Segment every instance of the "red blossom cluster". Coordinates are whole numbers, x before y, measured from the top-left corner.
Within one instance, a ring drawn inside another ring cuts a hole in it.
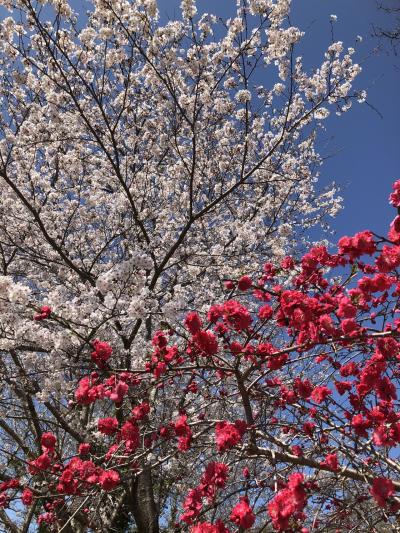
[[[374,479],[370,491],[371,494],[377,503],[381,507],[386,507],[388,500],[394,495],[395,491],[395,486],[391,480],[380,477]],[[395,507],[399,506],[398,502]]]
[[[397,181],[393,183],[392,187],[394,191],[389,195],[389,200],[391,204],[395,207],[400,207],[400,180],[397,180]]]
[[[248,529],[252,527],[254,523],[256,518],[249,504],[249,501],[247,497],[242,497],[240,501],[232,510],[230,516],[230,520],[238,526],[243,529]]]
[[[99,368],[103,368],[105,364],[110,358],[112,354],[112,347],[106,342],[101,341],[97,339],[92,342],[93,351],[91,355],[93,361]]]
[[[290,521],[293,517],[294,520],[302,520],[304,517],[303,510],[307,502],[307,483],[304,483],[304,476],[300,473],[294,473],[289,477],[289,481],[284,489],[278,492],[268,505],[268,511],[271,517],[274,528],[278,531],[285,531],[292,527],[290,525]]]
[[[190,529],[190,533],[230,533],[230,531],[224,524],[221,520],[217,520],[215,524],[212,524],[208,522],[205,522],[199,523],[194,526]]]
[[[224,488],[228,477],[229,468],[223,463],[212,462],[208,464],[201,478],[200,484],[195,488],[190,490],[183,504],[185,511],[181,516],[181,520],[190,525],[200,513],[203,507],[203,498],[206,498],[210,503],[214,499],[218,489]]]
[[[217,331],[225,332],[229,329],[231,329],[238,332],[246,330],[249,328],[252,322],[252,317],[247,308],[242,304],[235,300],[229,300],[221,305],[217,304],[210,307],[207,317],[211,323],[216,323],[220,318],[224,321],[217,324]]]
[[[28,471],[33,477],[42,474],[52,474],[58,477],[58,482],[56,486],[56,491],[60,494],[74,495],[81,494],[84,489],[93,485],[97,484],[107,491],[111,490],[119,485],[120,477],[118,472],[113,470],[105,470],[99,466],[97,466],[90,460],[83,461],[80,457],[76,456],[65,464],[61,464],[58,460],[56,449],[57,438],[52,433],[48,432],[42,434],[41,441],[43,453],[34,460],[30,461],[28,465]],[[118,423],[115,424],[116,420],[111,418],[99,420],[99,430],[108,435],[114,434],[117,430]],[[22,501],[27,505],[31,505],[33,493],[27,487],[21,496]],[[90,450],[90,444],[80,444],[79,451],[80,454],[88,454]]]
[[[204,355],[209,356],[215,355],[218,351],[218,342],[213,332],[203,330],[199,330],[193,337],[192,339],[195,350]],[[192,353],[191,349],[188,353]]]
[[[98,372],[93,372],[89,375],[84,377],[79,381],[78,386],[75,392],[75,399],[78,404],[84,405],[88,405],[104,398],[108,398],[118,405],[120,405],[125,397],[128,393],[130,387],[136,385],[141,381],[131,373],[127,372],[120,372],[117,378],[114,374],[107,378],[101,379]]]
[[[176,436],[178,436],[178,449],[183,452],[183,451],[187,451],[190,447],[191,442],[192,438],[192,431],[190,427],[187,422],[187,415],[182,414],[174,424],[174,428]]]
[[[219,452],[223,452],[236,446],[241,440],[247,429],[247,423],[242,420],[238,420],[233,424],[226,421],[216,423],[215,433],[217,448]]]
[[[35,321],[41,321],[46,319],[50,316],[52,311],[50,307],[48,306],[43,306],[40,308],[40,312],[34,315],[34,317],[33,317]]]
[[[168,340],[164,332],[160,330],[155,333],[152,340],[152,344],[154,347],[154,351],[151,356],[150,361],[146,363],[146,370],[152,373],[155,378],[158,379],[167,372],[168,365],[174,362],[177,364],[183,363],[183,359],[179,357],[177,346],[168,347]]]
[[[224,489],[228,475],[228,468],[225,464],[212,462],[208,465],[202,477],[199,486],[190,491],[184,503],[185,512],[180,519],[190,525],[200,513],[203,507],[202,499],[205,498],[211,503],[215,497],[217,488]],[[255,516],[251,508],[247,497],[242,497],[232,510],[229,519],[238,526],[243,529],[247,529],[251,528],[255,521]],[[191,529],[191,533],[230,533],[229,529],[224,525],[222,521],[218,520],[215,525],[205,522],[194,525]]]
[[[105,491],[110,491],[119,486],[120,481],[120,477],[118,472],[114,470],[104,470],[100,467],[95,465],[91,460],[84,461],[78,457],[73,457],[65,466],[61,474],[56,488],[59,494],[74,495],[82,494],[86,490],[90,489],[90,487],[97,484]]]
[[[338,245],[339,253],[345,256],[347,256],[351,259],[355,259],[365,254],[368,255],[372,255],[376,250],[376,244],[372,232],[368,231],[365,231],[357,233],[352,237],[343,237],[338,241]]]
[[[0,508],[4,507],[8,507],[7,506],[9,502],[9,497],[7,493],[8,490],[19,489],[20,487],[20,481],[17,479],[9,479],[11,480],[4,481],[0,483]],[[28,490],[30,489],[25,489]],[[31,503],[32,499],[30,502]]]

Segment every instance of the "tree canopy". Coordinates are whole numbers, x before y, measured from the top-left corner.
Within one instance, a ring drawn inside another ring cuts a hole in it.
[[[394,527],[398,505],[397,448],[400,437],[397,408],[398,312],[399,221],[396,217],[387,238],[366,231],[341,239],[335,252],[326,243],[310,244],[309,229],[318,224],[322,229],[341,206],[335,186],[321,190],[317,182],[320,159],[316,149],[318,134],[331,110],[341,114],[366,95],[351,88],[360,68],[352,59],[354,50],[332,41],[317,67],[308,73],[295,49],[304,32],[290,24],[288,0],[241,0],[235,17],[224,23],[211,14],[200,14],[193,0],[182,0],[180,19],[161,24],[155,0],[91,0],[88,15],[75,13],[67,1],[0,0],[10,13],[0,25],[0,411],[0,524],[11,533],[113,531],[219,533],[253,531],[326,531]],[[398,208],[399,182],[390,200]]]

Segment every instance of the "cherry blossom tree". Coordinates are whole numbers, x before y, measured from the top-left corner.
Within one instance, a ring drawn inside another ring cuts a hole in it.
[[[222,348],[204,319],[212,302],[224,302],[227,290],[245,289],[268,260],[272,272],[289,253],[295,257],[307,244],[307,229],[337,212],[340,203],[334,187],[321,191],[316,184],[320,159],[315,147],[318,129],[332,108],[340,114],[365,95],[351,90],[359,68],[341,42],[330,43],[319,67],[308,74],[295,48],[303,33],[289,23],[290,1],[250,0],[239,3],[236,17],[221,25],[214,15],[198,14],[193,0],[182,1],[182,18],[161,25],[155,0],[93,0],[87,18],[78,15],[65,0],[0,0],[0,6],[11,11],[0,26],[0,253],[1,449],[2,479],[0,519],[6,531],[26,531],[35,527],[68,531],[124,531],[132,520],[139,531],[155,532],[180,520],[182,499],[195,481],[206,486],[195,494],[212,501],[225,483],[225,468],[216,466],[219,453],[231,453],[232,438],[247,438],[252,424],[244,415],[227,367],[197,367],[199,346],[214,359]],[[276,346],[289,340],[281,325],[265,317],[265,336]],[[253,318],[228,301],[224,303],[245,327],[231,326],[249,335]],[[243,498],[233,512],[231,495],[219,505],[239,520],[250,504]],[[217,449],[209,435],[211,422],[220,428]],[[196,409],[207,423],[192,421],[188,413]],[[242,458],[227,465],[230,479]],[[249,496],[256,479],[253,471],[247,482]],[[304,485],[294,477],[288,491]],[[239,385],[247,388],[256,368]],[[272,408],[264,406],[259,416],[268,417]],[[239,423],[232,428],[231,418],[236,410]],[[180,325],[189,311],[199,315],[187,315],[187,330]],[[170,340],[165,330],[178,337],[175,345]],[[127,406],[137,411],[128,417]],[[238,494],[240,483],[231,487]]]

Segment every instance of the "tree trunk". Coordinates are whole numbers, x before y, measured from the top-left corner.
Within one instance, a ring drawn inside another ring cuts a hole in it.
[[[135,478],[132,485],[131,496],[131,503],[132,511],[136,524],[138,533],[159,533],[159,513],[157,505],[154,498],[153,483],[151,470],[145,468],[143,472]]]

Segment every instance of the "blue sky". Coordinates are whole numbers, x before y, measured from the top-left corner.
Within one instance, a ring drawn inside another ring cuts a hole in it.
[[[362,65],[363,70],[357,81],[357,87],[367,90],[369,104],[377,109],[379,114],[366,104],[356,105],[345,115],[337,118],[333,113],[326,123],[326,132],[320,138],[320,153],[328,158],[321,169],[321,183],[327,183],[333,180],[342,186],[342,195],[344,199],[344,210],[331,224],[337,235],[350,234],[363,229],[370,229],[382,234],[396,213],[388,204],[387,199],[393,181],[400,177],[400,119],[399,83],[400,79],[400,58],[389,52],[390,46],[385,42],[386,49],[379,50],[380,41],[372,37],[373,25],[389,27],[393,24],[393,18],[378,10],[375,0],[292,0],[291,23],[306,32],[299,53],[304,59],[304,63],[311,67],[321,62],[323,53],[329,44],[331,37],[330,14],[337,14],[338,20],[333,26],[335,40],[342,40],[346,46],[355,46],[357,34],[363,37],[362,43],[357,43],[357,53],[353,58]],[[211,12],[226,18],[235,12],[235,0],[198,0],[198,12]],[[179,0],[160,0],[159,5],[162,18],[179,16]]]
[[[380,43],[376,38],[371,37],[372,25],[390,26],[394,21],[377,10],[375,0],[294,0],[293,22],[303,29],[309,27],[304,40],[304,57],[315,63],[326,44],[330,31],[329,14],[334,13],[339,17],[334,26],[334,40],[342,40],[347,46],[352,46],[357,35],[364,37],[362,43],[357,45],[356,59],[362,66],[363,70],[357,82],[358,87],[367,89],[368,96],[367,101],[378,110],[382,117],[365,104],[353,106],[350,112],[340,117],[333,116],[326,123],[326,139],[330,141],[323,151],[327,155],[331,155],[322,168],[320,177],[323,182],[333,179],[343,186],[344,210],[331,224],[339,235],[369,228],[377,232],[384,232],[395,213],[388,204],[387,199],[393,181],[400,177],[400,160],[399,139],[400,109],[399,90],[400,58],[384,50],[376,50]]]

